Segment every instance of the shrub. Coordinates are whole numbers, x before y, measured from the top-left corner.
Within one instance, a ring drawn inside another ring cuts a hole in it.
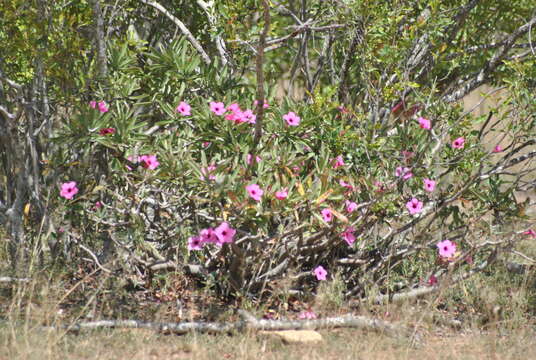
[[[114,259],[113,269],[141,277],[161,268],[193,271],[220,294],[253,297],[269,294],[278,278],[290,277],[294,293],[313,291],[321,280],[313,271],[322,265],[328,280],[337,273],[348,297],[376,296],[372,288],[388,294],[423,286],[454,282],[490,265],[499,251],[513,248],[516,241],[532,234],[518,221],[522,204],[516,202],[515,191],[530,189],[534,151],[523,153],[534,145],[534,101],[530,96],[530,66],[534,60],[513,52],[516,39],[522,39],[528,23],[507,30],[502,44],[488,54],[461,63],[459,52],[487,44],[467,39],[463,33],[479,27],[478,15],[490,10],[468,4],[458,9],[458,19],[442,15],[447,5],[433,4],[423,10],[417,1],[407,7],[366,9],[372,20],[355,16],[361,5],[356,1],[348,12],[327,11],[322,23],[330,27],[312,73],[304,52],[289,69],[266,49],[267,82],[255,90],[255,81],[264,71],[248,72],[247,47],[236,49],[234,63],[213,54],[210,63],[184,37],[154,46],[130,34],[109,39],[107,82],[97,82],[66,105],[54,108],[61,120],[50,133],[53,142],[34,180],[43,194],[30,200],[47,209],[33,222],[16,225],[5,209],[14,209],[19,203],[2,204],[15,252],[31,248],[16,235],[25,227],[32,244],[42,237],[48,241],[53,260],[70,259],[74,265],[83,253],[89,253],[105,267]],[[455,102],[479,85],[489,81],[508,88],[508,97],[489,115],[474,117]],[[291,84],[304,90],[304,99],[271,94],[262,108],[263,89],[276,89],[278,76],[290,70]],[[324,30],[306,29],[302,23],[296,30],[304,42]],[[335,43],[333,20],[340,20],[348,31]],[[487,135],[500,128],[507,130],[497,142],[489,144]],[[328,60],[342,67],[337,82],[330,80],[335,68],[326,69]],[[256,123],[262,118],[262,137],[255,136]],[[22,194],[19,189],[8,185],[5,194]],[[274,20],[273,37],[284,30]],[[8,153],[2,161],[23,162]],[[294,67],[302,66],[304,76],[298,76]],[[45,217],[48,230],[40,233]],[[513,5],[508,11],[524,13]],[[48,247],[38,247],[44,255]]]

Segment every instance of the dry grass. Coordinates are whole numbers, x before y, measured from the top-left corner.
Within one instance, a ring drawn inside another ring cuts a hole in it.
[[[4,303],[2,317],[4,321],[0,323],[0,359],[127,359],[131,360],[190,359],[208,360],[223,359],[414,359],[525,359],[536,358],[536,335],[532,322],[527,316],[527,304],[515,303],[515,297],[511,297],[513,307],[505,309],[518,314],[505,314],[483,323],[476,317],[465,317],[463,329],[454,330],[444,325],[455,316],[460,317],[457,307],[464,304],[474,307],[476,302],[480,302],[483,308],[502,301],[505,296],[505,281],[497,274],[492,280],[474,278],[474,284],[468,283],[457,289],[448,290],[442,297],[433,297],[416,304],[403,304],[361,309],[360,313],[378,317],[418,329],[423,341],[415,348],[408,339],[397,339],[380,334],[350,329],[319,330],[324,339],[322,343],[311,345],[288,345],[276,340],[258,337],[255,333],[226,335],[192,334],[181,336],[160,334],[146,330],[99,330],[87,331],[76,334],[43,328],[43,324],[68,323],[74,319],[66,319],[59,315],[56,294],[61,294],[63,288],[36,282],[11,292],[11,303]],[[321,316],[328,316],[347,311],[337,295],[338,285],[329,283],[321,289],[314,303],[315,310]],[[469,289],[479,284],[475,291],[479,296],[471,295]],[[79,310],[82,321],[87,310]],[[526,282],[522,282],[522,289],[532,286]],[[456,294],[466,294],[459,300]],[[225,313],[233,313],[229,307]]]
[[[395,359],[526,359],[536,358],[536,340],[532,331],[524,328],[508,334],[500,334],[496,332],[482,333],[475,331],[455,332],[436,332],[425,337],[421,347],[411,347],[408,343],[380,335],[352,330],[330,330],[320,331],[325,341],[315,345],[286,345],[276,340],[269,340],[257,337],[253,334],[243,334],[231,336],[221,335],[206,335],[168,336],[140,330],[111,330],[90,332],[78,335],[67,335],[52,331],[4,327],[0,331],[0,345],[3,349],[0,359],[171,359],[185,359],[189,358],[202,360],[225,359]]]

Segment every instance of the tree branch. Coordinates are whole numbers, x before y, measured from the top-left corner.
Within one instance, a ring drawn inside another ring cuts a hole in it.
[[[1,113],[6,117],[11,120],[15,119],[16,116],[8,111],[4,106],[0,105],[0,113]]]
[[[2,75],[1,70],[0,72],[0,81],[5,82],[11,87],[18,91],[21,91],[23,86],[7,78]]]
[[[457,57],[475,53],[492,49],[498,48],[504,45],[506,43],[503,41],[501,42],[497,42],[486,44],[472,46],[462,50],[463,51],[448,54],[445,59],[446,61],[452,60]],[[511,49],[519,49],[530,48],[531,43],[523,43],[521,44],[516,44],[512,45]]]
[[[355,52],[357,47],[363,43],[364,39],[364,32],[361,21],[357,23],[355,28],[353,37],[349,48],[344,58],[339,77],[339,84],[338,95],[339,101],[345,103],[348,95],[347,78],[350,66],[355,58]]]
[[[12,283],[10,282],[26,283],[30,282],[30,279],[28,278],[22,278],[4,277],[0,277],[0,283]]]
[[[151,6],[163,14],[175,24],[187,38],[194,47],[199,53],[203,59],[206,64],[211,64],[211,59],[205,51],[197,40],[183,23],[166,9],[162,5],[155,1],[147,0],[141,0],[139,1],[145,4]]]
[[[289,330],[347,328],[355,328],[385,333],[390,336],[399,337],[407,337],[412,336],[412,332],[408,328],[401,326],[382,320],[349,314],[321,319],[307,320],[270,320],[262,319],[258,320],[248,313],[244,311],[239,310],[242,319],[235,322],[214,323],[216,322],[199,322],[195,321],[191,322],[171,323],[147,322],[136,320],[102,320],[98,321],[77,323],[65,327],[68,332],[76,332],[84,330],[103,328],[137,328],[148,329],[160,332],[178,334],[184,334],[192,332],[203,333],[227,333],[235,331],[241,332],[249,330],[259,331],[268,330]]]
[[[529,30],[536,22],[536,16],[517,29],[504,40],[503,43],[502,49],[496,52],[481,71],[473,77],[465,81],[463,85],[443,95],[443,101],[448,103],[457,101],[461,99],[470,92],[486,82],[489,74],[495,70],[513,47],[515,41]]]
[[[215,41],[216,47],[220,55],[220,57],[224,66],[228,64],[231,60],[224,41],[221,36],[217,34],[217,30],[215,25],[216,23],[216,18],[214,14],[214,1],[207,2],[202,0],[197,0],[197,3],[203,10],[206,13],[208,21],[212,31],[215,33]]]

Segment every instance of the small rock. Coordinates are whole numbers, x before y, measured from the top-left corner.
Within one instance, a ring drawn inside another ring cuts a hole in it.
[[[260,331],[259,335],[264,337],[280,339],[285,343],[290,344],[313,343],[319,342],[323,340],[321,334],[315,331],[309,330],[285,330],[283,331]]]

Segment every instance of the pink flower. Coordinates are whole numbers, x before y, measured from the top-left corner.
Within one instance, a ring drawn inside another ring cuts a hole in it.
[[[286,121],[289,126],[298,126],[301,120],[299,116],[297,116],[294,112],[290,112],[285,115],[283,115],[283,119]]]
[[[357,209],[358,205],[357,203],[347,200],[345,201],[346,211],[349,213],[351,213]]]
[[[225,107],[225,105],[221,102],[210,102],[210,110],[216,115],[220,116],[224,114],[226,110]]]
[[[200,237],[198,236],[193,236],[188,239],[188,250],[192,251],[193,250],[201,250],[203,246],[203,243]]]
[[[333,169],[336,169],[345,165],[342,155],[338,155],[334,160]]]
[[[127,157],[127,160],[133,163],[138,163],[139,161],[139,157],[135,157],[131,155]],[[126,167],[130,172],[132,169],[132,167],[128,165],[126,165]]]
[[[100,209],[103,205],[101,202],[102,201],[97,201],[94,206],[94,210]]]
[[[216,167],[213,163],[206,168],[201,168],[202,176],[200,176],[200,180],[215,180],[216,178],[217,177],[213,174],[212,174],[216,169]]]
[[[147,169],[152,170],[156,169],[159,165],[156,155],[143,155],[139,157],[139,161],[141,162],[143,167]]]
[[[386,190],[385,187],[385,186],[382,182],[378,181],[376,181],[375,180],[374,185],[376,188],[375,192],[382,192]]]
[[[399,115],[398,114],[404,107],[405,109],[405,103],[402,101],[398,102],[391,110],[392,113],[395,113],[395,115]]]
[[[184,116],[190,116],[191,114],[191,106],[187,103],[183,101],[181,101],[175,110],[179,113]]]
[[[262,196],[264,192],[257,184],[251,184],[245,187],[250,197],[254,199],[256,201],[260,201]]]
[[[89,102],[89,106],[94,109],[96,108],[96,101],[93,101],[93,100]]]
[[[210,142],[206,141],[202,143],[202,145],[205,149],[206,148],[212,143]]]
[[[354,189],[354,187],[352,185],[341,179],[340,181],[339,179],[339,184],[343,187],[347,188],[351,191],[355,190]]]
[[[313,270],[314,274],[319,281],[324,280],[326,280],[327,276],[327,272],[321,265],[319,266],[318,266]]]
[[[233,242],[233,238],[237,231],[230,227],[228,223],[226,222],[222,222],[219,226],[214,229],[214,233],[215,233],[218,239],[218,245],[222,245],[225,243],[231,243]]]
[[[473,259],[471,255],[467,255],[465,259],[466,263],[470,265],[474,264],[473,263]]]
[[[450,258],[455,254],[456,250],[456,244],[452,242],[449,240],[445,240],[440,242],[436,245],[439,251],[439,256],[443,258]]]
[[[403,149],[402,154],[403,156],[406,161],[414,157],[415,155],[415,153],[410,151],[404,150]]]
[[[238,103],[233,103],[228,106],[227,105],[227,110],[232,112],[234,112],[232,113],[241,111],[240,107]]]
[[[494,153],[498,153],[503,151],[502,147],[500,145],[496,145],[492,151]]]
[[[413,176],[413,175],[410,168],[404,167],[397,167],[395,171],[395,172],[396,177],[400,177],[402,176],[404,180],[407,180]]]
[[[438,281],[436,277],[437,276],[431,275],[427,282],[429,286],[434,286],[438,284]]]
[[[421,212],[423,207],[423,203],[417,199],[416,198],[412,198],[409,202],[406,203],[406,207],[410,213],[412,215],[417,214]]]
[[[113,128],[103,128],[99,130],[99,134],[103,136],[108,135],[114,134],[117,131]]]
[[[256,122],[256,115],[254,115],[252,110],[248,109],[246,109],[242,114],[244,119],[249,123],[251,124],[255,124]]]
[[[465,139],[462,137],[460,137],[456,139],[452,142],[452,148],[458,149],[462,149],[464,147]]]
[[[288,196],[288,192],[286,188],[285,188],[278,191],[275,193],[275,197],[279,200],[283,200],[287,198]]]
[[[252,156],[251,154],[247,154],[246,158],[246,162],[249,166],[251,164],[252,160]],[[255,159],[258,164],[262,159],[260,156],[255,156]]]
[[[433,192],[435,188],[436,184],[437,183],[433,180],[432,180],[425,178],[424,180],[423,178],[424,186],[425,191],[429,192]]]
[[[323,208],[325,209],[321,210],[321,214],[325,222],[331,222],[333,218],[333,216],[332,212],[330,208]]]
[[[298,318],[303,320],[304,319],[310,320],[318,318],[317,317],[317,315],[311,310],[301,312],[298,316]]]
[[[200,237],[202,242],[205,243],[214,243],[214,244],[218,243],[218,237],[215,232],[212,228],[207,228],[200,231]]]
[[[79,190],[76,186],[76,182],[74,181],[69,181],[71,182],[66,182],[61,185],[60,196],[65,198],[66,199],[70,200],[77,194]]]
[[[265,109],[269,108],[269,103],[265,100],[263,104],[263,108]],[[258,100],[256,100],[253,102],[253,106],[256,107],[258,104]]]
[[[242,111],[240,110],[239,110],[232,112],[232,113],[225,116],[225,119],[231,121],[232,121],[236,124],[241,124],[239,123],[247,122],[247,120],[244,116]]]
[[[98,109],[101,113],[105,113],[109,111],[109,110],[105,102],[103,101],[97,103]]]
[[[431,121],[425,118],[421,117],[418,118],[419,125],[422,129],[429,130],[431,129]]]
[[[348,226],[342,234],[341,232],[341,237],[346,241],[349,246],[352,246],[356,239],[354,234],[355,230],[356,229],[352,226]]]
[[[524,232],[523,231],[523,235],[528,235],[534,237],[532,238],[536,238],[536,231],[532,229],[529,229]]]

